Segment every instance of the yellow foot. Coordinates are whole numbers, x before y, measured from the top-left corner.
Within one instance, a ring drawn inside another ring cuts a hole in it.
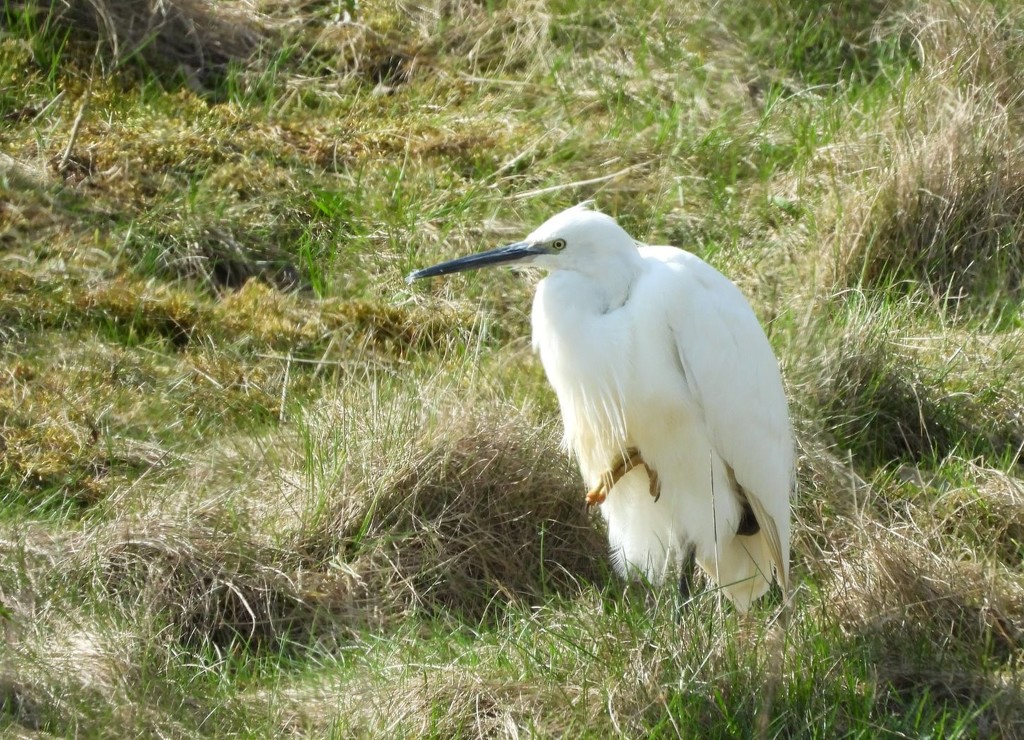
[[[586,499],[586,505],[588,509],[593,506],[601,504],[607,499],[607,492],[602,484],[601,484],[587,492],[585,499]]]
[[[657,473],[645,462],[637,448],[628,448],[625,454],[614,467],[601,475],[599,484],[586,493],[587,508],[603,503],[614,486],[624,475],[636,467],[643,466],[648,472],[650,493],[656,501],[660,499],[661,488]]]

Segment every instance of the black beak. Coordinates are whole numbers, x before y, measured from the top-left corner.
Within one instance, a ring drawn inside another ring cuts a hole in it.
[[[408,283],[418,279],[477,269],[484,267],[515,262],[544,253],[543,250],[526,242],[516,243],[445,262],[410,273],[407,278]]]

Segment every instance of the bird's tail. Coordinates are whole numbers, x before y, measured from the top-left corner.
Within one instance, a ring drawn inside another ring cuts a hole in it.
[[[698,560],[700,565],[740,612],[746,612],[754,601],[766,593],[774,579],[772,569],[774,562],[770,540],[763,528],[760,532],[751,536],[736,535],[729,542],[719,546],[717,556]],[[784,583],[783,576],[779,575],[780,583]]]
[[[765,509],[757,497],[748,497],[748,501],[759,524],[761,533],[764,537],[764,543],[767,548],[771,562],[775,569],[775,575],[784,593],[788,593],[789,562],[788,551],[788,527],[785,531],[787,535],[784,546],[775,520]]]

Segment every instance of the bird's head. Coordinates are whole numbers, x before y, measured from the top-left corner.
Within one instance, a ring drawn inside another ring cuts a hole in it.
[[[406,279],[410,282],[418,279],[504,264],[530,265],[549,270],[574,270],[590,272],[612,258],[636,253],[636,243],[610,216],[591,209],[592,201],[587,201],[557,214],[546,221],[522,241],[442,263],[412,272]]]

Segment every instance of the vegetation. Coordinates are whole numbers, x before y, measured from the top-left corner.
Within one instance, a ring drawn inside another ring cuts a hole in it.
[[[428,0],[424,2],[4,0],[0,27],[0,731],[15,735],[496,736],[1022,737],[1024,724],[1024,5],[980,0],[640,2]],[[741,618],[710,589],[685,611],[672,591],[622,585],[610,572],[600,517],[583,513],[579,475],[561,450],[557,407],[528,343],[532,274],[497,271],[407,287],[409,269],[518,238],[556,210],[592,197],[642,241],[681,245],[715,264],[743,289],[762,318],[785,371],[799,450],[792,609],[784,620],[778,598]]]

